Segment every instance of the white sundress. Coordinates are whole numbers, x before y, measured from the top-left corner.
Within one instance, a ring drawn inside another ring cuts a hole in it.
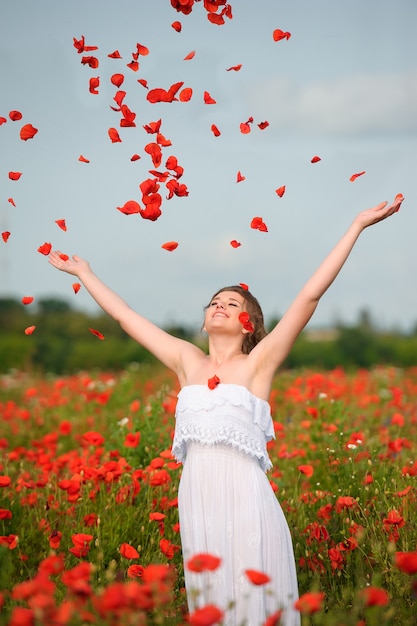
[[[223,624],[230,626],[262,626],[269,615],[283,607],[284,611],[280,624],[284,626],[300,626],[300,617],[293,605],[298,596],[298,590],[294,554],[289,528],[280,505],[265,473],[272,466],[265,444],[275,436],[268,402],[255,396],[242,385],[220,383],[213,391],[206,385],[192,385],[183,387],[178,395],[175,431],[172,450],[174,457],[183,464],[178,496],[179,516],[183,556],[185,564],[194,554],[209,553],[221,558],[221,565],[213,572],[194,573],[185,568],[185,579],[189,612],[209,604],[214,604],[225,612]],[[244,572],[248,569],[257,570],[268,575],[272,581],[262,586],[252,584]]]

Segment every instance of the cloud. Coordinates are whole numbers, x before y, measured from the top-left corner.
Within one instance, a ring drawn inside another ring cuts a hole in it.
[[[255,115],[261,118],[265,113],[265,107],[268,107],[268,119],[272,128],[314,134],[339,135],[387,132],[394,133],[417,131],[417,71],[401,74],[358,75],[352,74],[336,79],[322,80],[299,87],[290,77],[275,76],[252,86],[248,96]]]

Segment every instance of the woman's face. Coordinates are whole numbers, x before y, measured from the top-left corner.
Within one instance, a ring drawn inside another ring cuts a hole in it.
[[[234,327],[241,328],[242,326],[239,320],[239,314],[245,310],[245,303],[244,299],[239,293],[232,291],[222,291],[213,297],[205,312],[205,328],[209,333],[211,328],[228,327]]]

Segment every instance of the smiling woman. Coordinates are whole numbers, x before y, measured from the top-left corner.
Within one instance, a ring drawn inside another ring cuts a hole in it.
[[[208,354],[188,341],[174,337],[134,311],[93,273],[87,261],[75,256],[71,259],[57,251],[49,253],[49,264],[78,278],[100,306],[119,323],[124,330],[151,352],[177,375],[181,388],[178,398],[172,453],[183,465],[178,497],[180,524],[188,603],[191,612],[212,603],[224,614],[223,624],[230,626],[258,626],[277,611],[282,611],[281,624],[285,626],[299,626],[299,614],[295,607],[298,594],[296,572],[290,531],[279,503],[265,474],[272,465],[267,452],[267,444],[275,435],[268,401],[274,375],[288,354],[294,342],[315,311],[319,301],[342,269],[356,241],[364,229],[391,216],[399,210],[404,197],[399,194],[391,205],[385,202],[359,213],[344,235],[301,290],[281,320],[269,334],[265,332],[262,312],[258,302],[244,285],[223,288],[214,295],[205,311],[205,326],[208,336]],[[219,559],[219,567],[203,576],[195,574],[186,564],[197,554],[209,554]],[[263,581],[248,592],[254,580],[253,572],[260,573],[254,579]],[[245,344],[247,337],[251,337],[252,345]]]

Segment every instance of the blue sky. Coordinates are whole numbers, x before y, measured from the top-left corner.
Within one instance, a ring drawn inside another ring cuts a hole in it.
[[[327,326],[337,321],[354,324],[361,309],[368,308],[379,327],[410,329],[417,323],[416,253],[417,77],[417,5],[414,0],[348,0],[286,0],[232,1],[233,18],[220,27],[209,23],[202,3],[196,3],[190,16],[177,15],[167,0],[82,1],[18,0],[3,7],[0,28],[0,116],[9,120],[0,127],[0,230],[12,232],[7,244],[0,240],[0,296],[35,297],[55,297],[67,299],[76,309],[98,310],[85,291],[73,294],[71,277],[56,271],[36,249],[46,241],[66,253],[86,257],[98,275],[140,312],[159,324],[200,325],[202,309],[214,291],[224,285],[246,282],[262,304],[266,319],[282,315],[301,286],[347,228],[357,211],[403,193],[406,199],[398,215],[364,232],[338,279],[323,298],[310,326]],[[172,153],[185,170],[181,181],[188,186],[189,197],[163,200],[161,217],[155,222],[121,214],[116,208],[132,198],[141,203],[139,186],[153,166],[143,147],[153,138],[142,127],[161,118],[161,131],[173,144],[163,150],[164,160]],[[150,104],[138,79],[147,79],[149,87],[168,87],[179,80],[193,89],[192,101]],[[125,102],[136,114],[136,128],[119,128],[120,114],[111,110],[116,89],[109,80],[113,73],[124,73]],[[94,70],[82,64],[72,42],[84,35],[87,45],[96,45],[100,66]],[[141,57],[138,73],[126,68],[138,43],[149,47],[149,56]],[[33,140],[21,142],[18,131],[25,122],[39,129]],[[276,27],[291,33],[291,39],[274,42],[271,34]],[[262,216],[269,232],[250,229],[253,216]],[[89,94],[88,83],[91,76],[100,76],[99,95]],[[109,126],[118,129],[123,142],[112,145],[107,134]],[[252,133],[242,135],[238,126],[253,116]],[[177,250],[169,253],[160,246],[171,239],[179,242]],[[24,119],[13,123],[8,116],[10,110],[21,110]],[[202,101],[207,90],[218,104],[208,106]],[[22,171],[20,181],[8,180],[9,171]],[[66,219],[67,233],[57,228],[56,219]],[[182,22],[181,34],[170,27],[174,19]],[[118,49],[123,59],[111,59],[106,55]],[[352,183],[349,176],[362,170],[367,172]],[[215,123],[221,131],[220,137],[214,137],[210,129]],[[285,195],[280,199],[274,191],[285,184]],[[262,132],[256,124],[268,120],[269,126]],[[243,244],[235,250],[229,243],[234,238]],[[194,49],[195,57],[187,62],[183,58]],[[225,70],[242,63],[240,72]],[[236,184],[238,170],[246,179]],[[319,155],[322,161],[311,164],[313,155]],[[82,153],[91,163],[77,160]],[[132,163],[135,152],[142,158]]]

